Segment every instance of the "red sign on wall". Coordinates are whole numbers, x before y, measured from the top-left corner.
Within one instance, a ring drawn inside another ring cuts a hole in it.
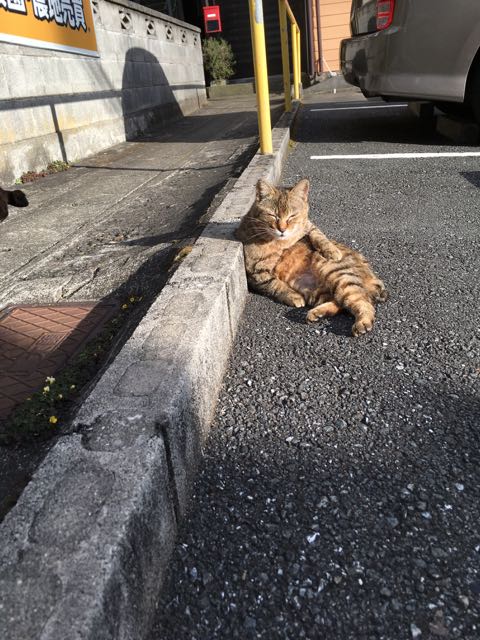
[[[204,25],[205,33],[212,33],[221,32],[222,30],[220,14],[220,8],[217,4],[212,6],[203,7]]]

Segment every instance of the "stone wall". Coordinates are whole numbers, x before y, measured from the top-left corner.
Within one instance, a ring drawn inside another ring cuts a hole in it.
[[[134,137],[154,125],[162,125],[199,108],[206,99],[200,32],[198,28],[126,0],[92,0],[99,58],[31,47],[0,43],[0,173],[0,183],[9,184],[26,171],[43,169],[52,160],[75,161],[115,144]]]

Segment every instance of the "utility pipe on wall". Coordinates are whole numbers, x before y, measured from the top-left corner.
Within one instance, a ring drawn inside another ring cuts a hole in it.
[[[283,80],[285,104],[285,111],[291,111],[291,89],[290,74],[289,51],[288,38],[287,9],[284,0],[278,0],[279,16],[280,27],[281,45]]]
[[[307,9],[306,31],[308,32],[308,49],[309,53],[308,68],[308,72],[311,78],[313,78],[315,70],[314,67],[314,56],[313,33],[313,20],[311,0],[305,0]]]
[[[323,61],[322,42],[321,28],[320,7],[320,0],[316,0],[316,7],[317,29],[317,37],[318,51],[319,69],[319,73],[323,73],[323,66],[322,59]]]

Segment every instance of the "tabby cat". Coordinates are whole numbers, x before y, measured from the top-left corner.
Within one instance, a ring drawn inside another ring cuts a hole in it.
[[[301,307],[307,305],[312,307],[307,315],[307,321],[314,322],[323,317],[337,315],[343,308],[355,316],[352,332],[355,337],[372,330],[375,316],[374,303],[386,300],[387,292],[382,281],[376,277],[366,260],[360,253],[338,242],[329,240],[308,218],[309,207],[308,203],[309,181],[303,178],[291,189],[277,188],[263,180],[258,181],[256,189],[256,202],[242,220],[235,234],[243,243],[248,282],[252,288],[290,306]]]
[[[19,190],[9,191],[5,190],[0,187],[0,222],[4,220],[8,217],[8,205],[19,207],[23,207],[28,206],[28,201],[23,191]]]

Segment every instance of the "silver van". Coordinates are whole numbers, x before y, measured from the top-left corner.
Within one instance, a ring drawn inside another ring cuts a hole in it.
[[[360,87],[366,97],[379,96],[390,98],[423,99],[437,103],[446,110],[452,110],[461,105],[472,110],[480,123],[480,0],[352,0],[351,15],[351,29],[352,37],[341,42],[341,62],[343,75],[348,82]]]

